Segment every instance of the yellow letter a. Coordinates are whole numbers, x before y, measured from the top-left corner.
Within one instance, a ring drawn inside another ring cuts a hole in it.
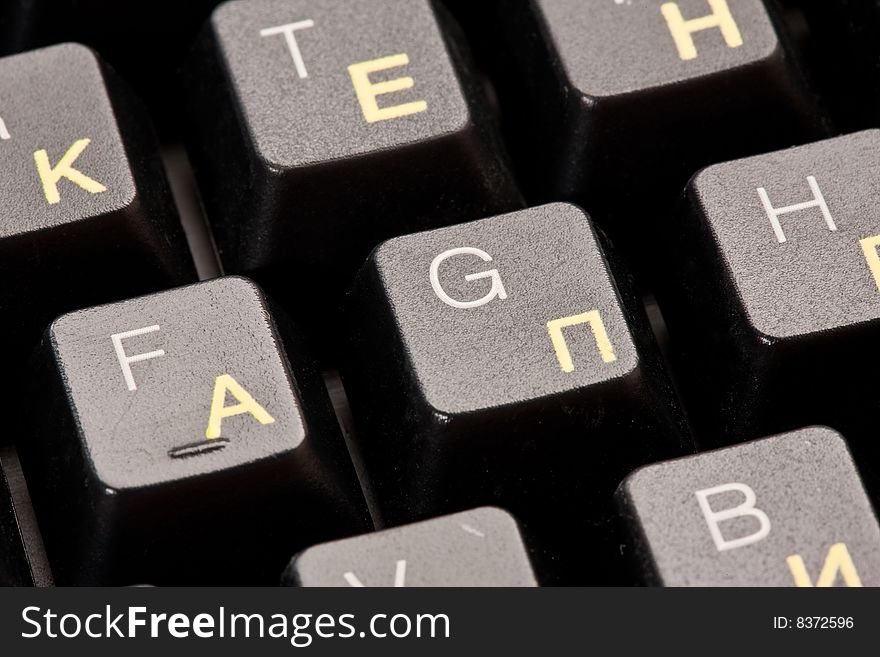
[[[221,426],[223,418],[249,413],[263,425],[271,424],[276,420],[243,388],[228,374],[217,376],[214,388],[210,414],[206,435],[206,439],[215,439],[221,437]],[[232,406],[224,406],[228,391],[239,403]]]

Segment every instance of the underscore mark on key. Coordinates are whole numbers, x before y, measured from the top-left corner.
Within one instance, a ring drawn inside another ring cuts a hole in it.
[[[485,538],[485,534],[472,526],[467,524],[461,524],[461,528],[466,532],[470,534],[474,535],[480,538]]]

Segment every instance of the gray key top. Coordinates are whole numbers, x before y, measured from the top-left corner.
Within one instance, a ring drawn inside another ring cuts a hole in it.
[[[69,314],[54,322],[39,352],[45,369],[33,380],[34,397],[44,400],[31,419],[33,435],[22,446],[22,458],[57,580],[63,583],[201,582],[218,577],[227,582],[259,583],[274,580],[289,558],[292,541],[301,547],[369,527],[361,493],[321,379],[307,355],[293,341],[284,346],[266,299],[253,283],[240,278],[223,278],[175,290]],[[297,521],[283,524],[279,517],[293,515]]]
[[[530,587],[538,585],[516,521],[507,512],[494,508],[480,508],[469,511],[310,548],[294,558],[285,573],[283,580],[288,585],[325,587]]]
[[[636,552],[649,583],[670,586],[880,586],[880,527],[843,438],[831,429],[813,427],[691,457],[650,466],[633,473],[620,487],[618,499],[633,536]]]
[[[676,270],[659,296],[674,342],[680,346],[697,402],[693,407],[704,409],[706,432],[726,441],[760,436],[813,423],[839,427],[855,445],[865,434],[873,442],[874,423],[870,412],[880,391],[874,376],[866,376],[864,355],[873,351],[880,333],[880,218],[875,210],[880,201],[880,133],[874,129],[769,154],[714,165],[697,174],[689,187],[679,226],[670,231],[686,258],[670,258],[664,273]]]
[[[253,0],[226,3],[216,11],[189,67],[193,124],[193,152],[224,266],[230,273],[247,273],[289,300],[330,309],[372,247],[386,237],[519,207],[519,199],[501,155],[478,85],[469,69],[461,42],[443,28],[443,18],[427,0]]]

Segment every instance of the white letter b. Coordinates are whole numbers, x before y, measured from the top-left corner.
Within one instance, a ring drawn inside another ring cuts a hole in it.
[[[757,542],[765,538],[769,534],[771,526],[769,518],[765,512],[755,507],[756,496],[753,490],[747,485],[738,483],[731,483],[695,492],[718,552],[743,547]],[[720,523],[740,517],[748,517],[756,518],[761,528],[749,535],[728,540],[724,538],[720,528]],[[737,506],[717,511],[713,510],[709,502],[709,497],[730,492],[737,492],[742,494],[745,500]]]

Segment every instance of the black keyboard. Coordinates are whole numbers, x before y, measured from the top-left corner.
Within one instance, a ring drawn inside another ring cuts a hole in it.
[[[880,331],[880,7],[875,0],[241,0],[230,1],[0,0],[0,297],[5,431],[0,436],[0,585],[559,586],[880,586],[880,449],[875,433],[880,387],[873,350]]]

